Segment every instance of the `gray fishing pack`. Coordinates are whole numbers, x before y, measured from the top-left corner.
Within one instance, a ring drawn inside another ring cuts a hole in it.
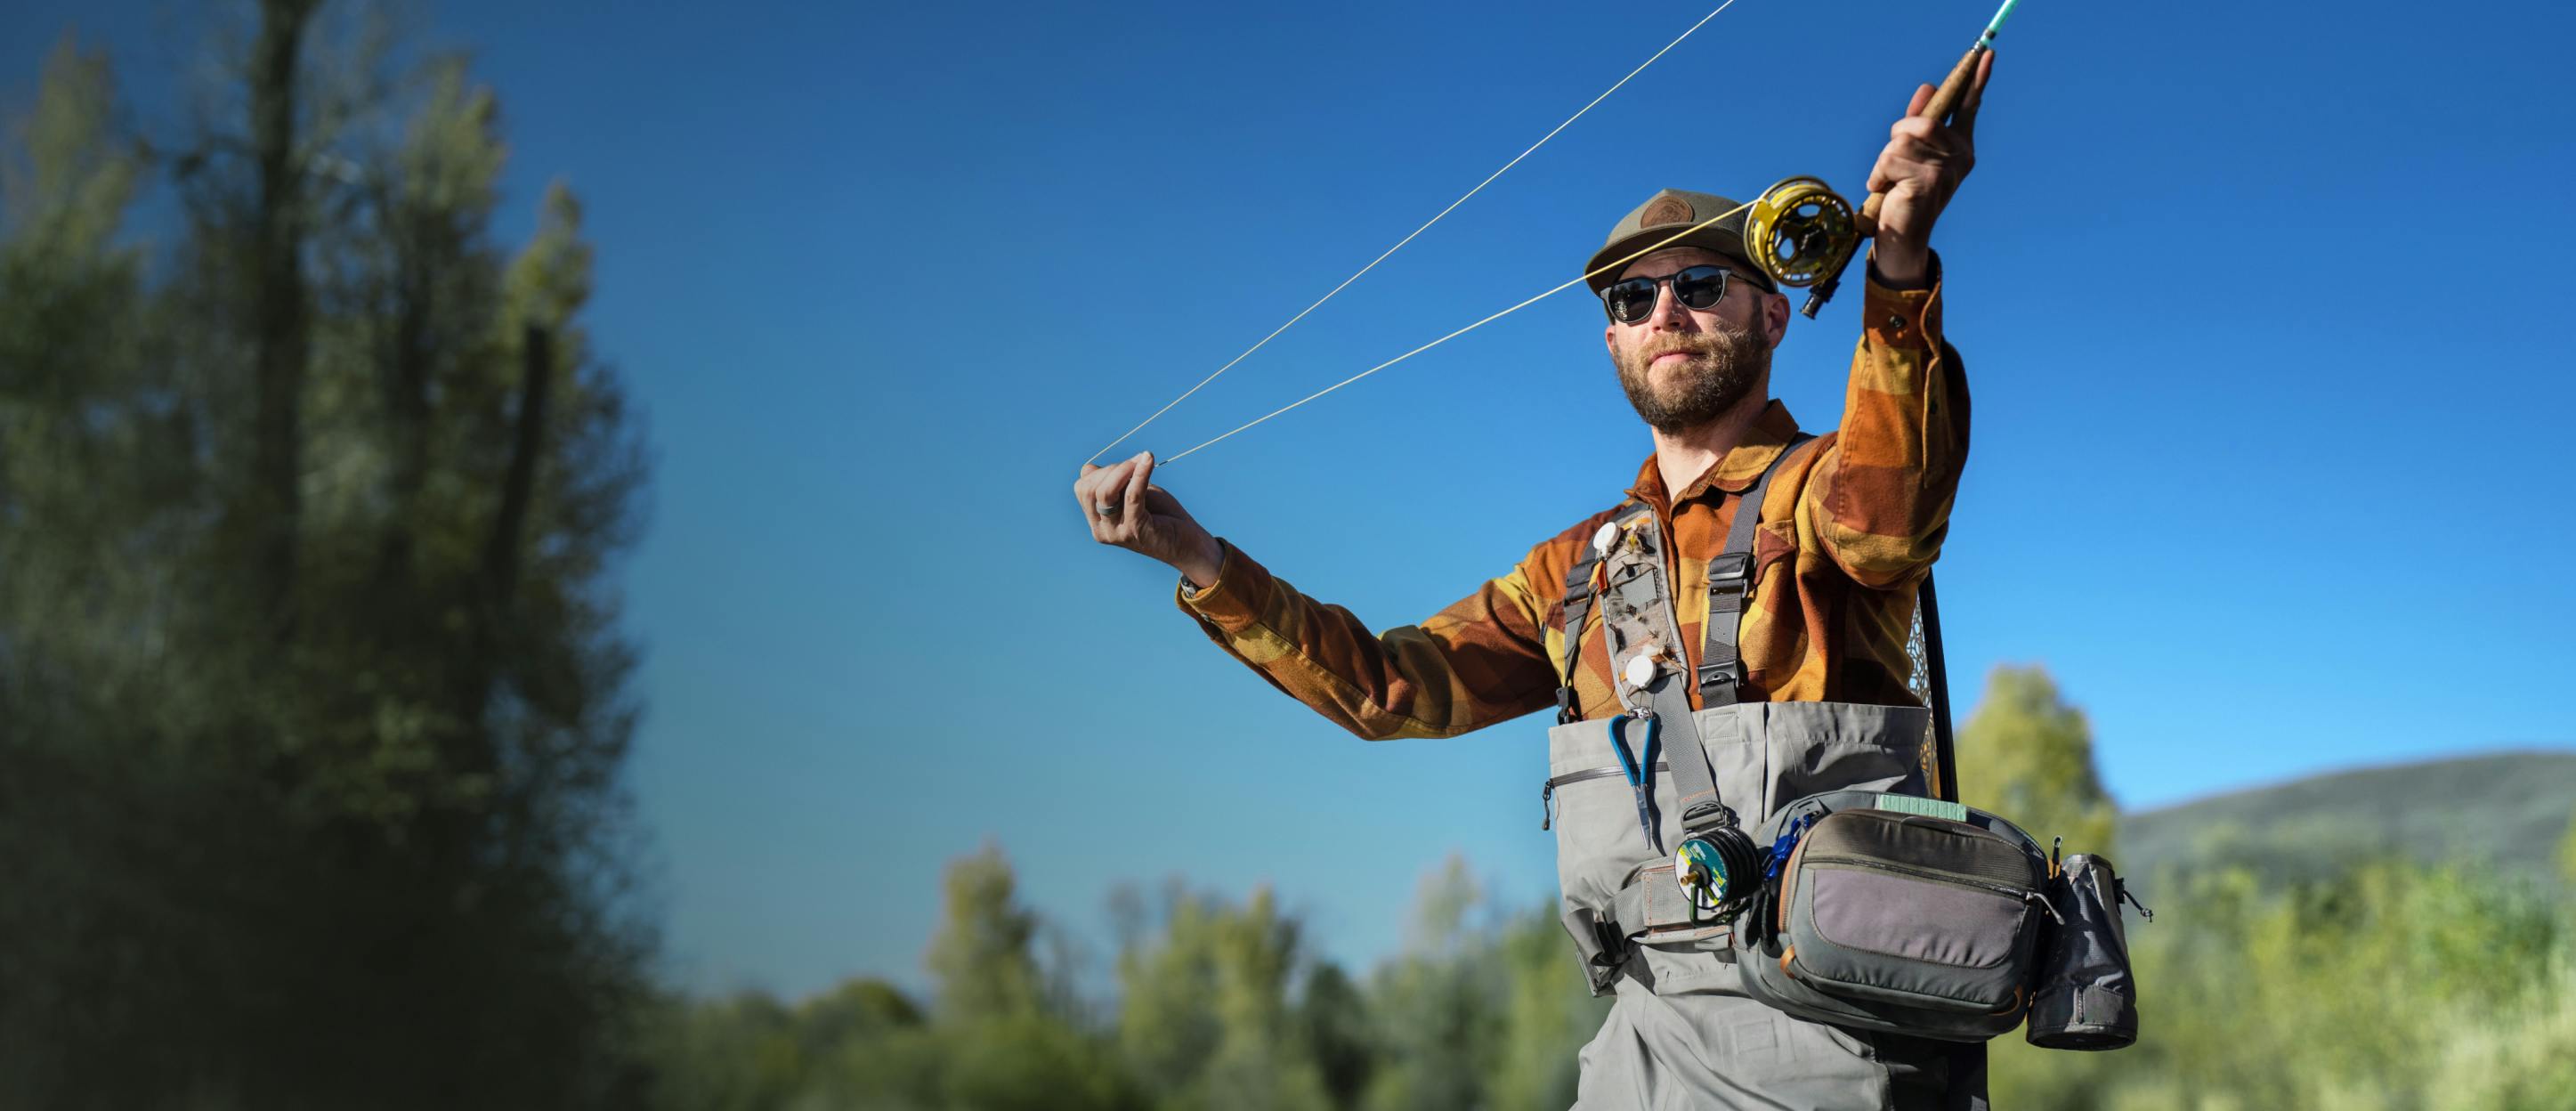
[[[2136,1039],[2136,994],[2118,913],[2124,891],[2105,861],[2077,854],[2060,863],[2010,820],[1932,796],[1929,765],[1939,763],[1942,789],[1955,790],[1933,709],[1840,703],[1744,701],[1736,633],[1754,581],[1752,539],[1763,496],[1794,440],[1742,499],[1722,553],[1710,562],[1704,650],[1696,668],[1682,654],[1662,529],[1650,507],[1632,502],[1614,516],[1568,573],[1558,723],[1550,732],[1543,826],[1556,834],[1562,916],[1594,992],[1740,997],[1833,1028],[1963,1043],[1982,1041],[2028,1023],[2030,1041],[2051,1048],[2115,1049]],[[1582,719],[1571,686],[1594,609],[1625,713]],[[1925,643],[1938,659],[1937,627],[1927,613]]]

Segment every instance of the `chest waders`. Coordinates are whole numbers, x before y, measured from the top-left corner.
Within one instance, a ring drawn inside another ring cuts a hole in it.
[[[2010,821],[1929,795],[1922,752],[1935,720],[1926,708],[1746,700],[1737,631],[1755,579],[1753,539],[1769,482],[1803,435],[1741,497],[1723,549],[1710,563],[1702,663],[1688,667],[1667,575],[1676,565],[1651,506],[1625,506],[1568,572],[1558,724],[1550,731],[1550,774],[1543,795],[1557,840],[1563,916],[1594,994],[1618,994],[1602,1032],[1583,1050],[1577,1108],[1738,1107],[1985,1109],[1983,1040],[2027,1023],[2030,1041],[2053,1048],[2114,1049],[2134,1041],[2137,1019],[2118,907],[2127,893],[2105,861],[2077,855],[2060,862]],[[1623,712],[1583,721],[1571,686],[1595,609]],[[1945,793],[1955,790],[1946,720],[1935,748]],[[1925,642],[1938,678],[1938,624],[1926,613]]]
[[[1833,703],[1745,701],[1737,633],[1755,576],[1753,543],[1760,507],[1776,470],[1800,444],[1793,442],[1741,499],[1723,551],[1709,562],[1709,608],[1699,666],[1687,665],[1668,576],[1678,565],[1651,507],[1632,503],[1599,534],[1568,575],[1558,724],[1549,732],[1551,822],[1557,837],[1563,923],[1572,936],[1594,995],[1615,991],[1619,998],[1599,1035],[1582,1052],[1578,1108],[1713,1107],[1889,1108],[1940,1106],[1950,1047],[1799,1020],[1746,994],[1737,964],[1732,923],[1711,904],[1709,884],[1684,888],[1675,863],[1718,871],[1730,904],[1753,882],[1739,848],[1775,807],[1818,792],[1843,789],[1923,794],[1921,750],[1930,722],[1926,709]],[[1571,689],[1595,609],[1625,714],[1582,721]],[[1696,859],[1684,849],[1697,843],[1718,850]],[[1697,687],[1702,708],[1692,709],[1687,683]]]

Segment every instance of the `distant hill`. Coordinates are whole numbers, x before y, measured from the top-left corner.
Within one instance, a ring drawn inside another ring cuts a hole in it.
[[[2122,816],[2116,864],[2126,876],[2151,877],[2159,867],[2220,858],[2244,863],[2269,876],[2298,880],[2329,874],[2358,859],[2401,855],[2427,864],[2472,859],[2556,885],[2555,851],[2576,812],[2576,751],[2506,753],[2337,772]]]

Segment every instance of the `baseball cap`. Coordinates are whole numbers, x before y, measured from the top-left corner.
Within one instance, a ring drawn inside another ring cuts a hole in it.
[[[1596,275],[1591,272],[1652,246],[1723,212],[1726,217],[1656,248],[1699,247],[1740,262],[1743,276],[1766,291],[1777,292],[1775,281],[1752,260],[1743,240],[1746,211],[1737,211],[1739,203],[1718,195],[1664,188],[1622,218],[1611,231],[1607,241],[1584,266],[1590,288],[1596,295],[1618,279],[1624,265]]]

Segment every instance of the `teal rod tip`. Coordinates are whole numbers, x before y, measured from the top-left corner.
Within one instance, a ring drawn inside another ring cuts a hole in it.
[[[2020,0],[2005,0],[1986,28],[1980,42],[1989,43],[1994,39]]]

